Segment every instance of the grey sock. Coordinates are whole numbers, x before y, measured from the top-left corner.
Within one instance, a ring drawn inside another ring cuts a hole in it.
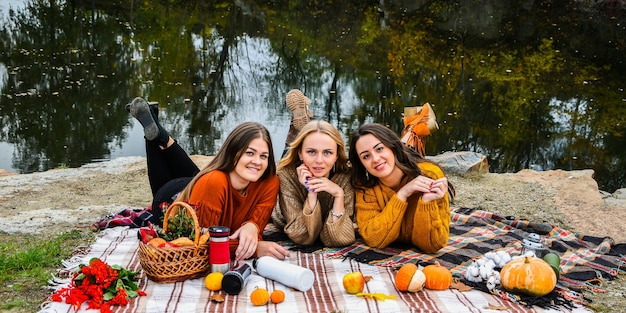
[[[153,118],[158,125],[159,121],[159,116],[158,118],[159,111],[158,106],[158,102],[148,102],[148,106]]]
[[[137,119],[144,128],[144,137],[150,141],[162,136],[160,136],[160,131],[156,121],[153,118],[147,102],[143,98],[137,97],[131,102],[130,107],[130,111],[131,115]]]

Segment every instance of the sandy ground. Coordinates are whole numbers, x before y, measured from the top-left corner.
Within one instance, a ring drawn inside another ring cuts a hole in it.
[[[50,235],[63,232],[75,227],[87,227],[107,215],[118,212],[125,208],[142,208],[150,204],[151,196],[146,174],[145,157],[124,157],[105,162],[89,164],[76,169],[58,169],[39,173],[15,175],[0,172],[0,231],[11,233],[26,233],[44,232]],[[456,189],[456,200],[454,206],[478,208],[517,218],[546,222],[587,235],[610,236],[617,242],[626,242],[626,224],[622,222],[626,219],[626,200],[607,195],[603,197],[592,177],[594,171],[552,171],[538,172],[530,170],[524,170],[517,173],[505,174],[490,173],[471,177],[449,177]],[[202,166],[208,162],[209,157],[193,156],[194,161]]]

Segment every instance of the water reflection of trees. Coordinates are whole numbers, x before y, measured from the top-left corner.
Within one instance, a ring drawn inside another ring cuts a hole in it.
[[[64,164],[75,166],[101,158],[109,153],[108,144],[114,140],[121,141],[124,135],[119,131],[127,122],[122,116],[123,106],[117,105],[122,93],[126,90],[125,81],[117,78],[129,76],[130,68],[124,64],[116,64],[115,68],[103,60],[120,59],[128,53],[121,45],[116,45],[116,36],[121,30],[118,24],[109,22],[106,16],[87,13],[84,9],[67,10],[56,2],[31,2],[21,11],[16,11],[4,25],[0,36],[4,53],[0,62],[5,63],[10,74],[2,90],[1,123],[3,131],[2,140],[15,144],[14,166],[25,172],[44,170]],[[12,24],[15,29],[7,29]]]
[[[430,153],[448,150],[470,150],[482,152],[490,157],[491,171],[515,171],[537,165],[547,168],[577,169],[595,168],[596,178],[610,190],[624,185],[624,161],[619,152],[607,149],[610,139],[622,138],[624,127],[623,114],[623,83],[616,79],[623,62],[616,62],[617,69],[605,64],[612,60],[604,58],[580,58],[576,50],[561,51],[559,47],[574,33],[562,29],[557,32],[543,34],[536,40],[503,37],[496,40],[480,40],[478,34],[453,33],[443,38],[433,15],[416,14],[401,17],[392,24],[388,42],[392,44],[389,53],[391,68],[397,81],[398,103],[410,103],[410,96],[417,96],[420,102],[434,102],[438,116],[444,116],[446,127],[434,135],[430,142],[436,141],[436,150],[430,149]],[[593,55],[613,54],[614,43],[610,48],[585,49]],[[576,32],[577,37],[595,36],[595,32]],[[622,112],[612,118],[602,114],[607,111]],[[564,104],[572,101],[582,104],[573,108]],[[620,169],[615,173],[608,172],[607,168]],[[473,38],[470,45],[465,38]],[[424,89],[413,88],[422,85]]]
[[[214,153],[219,147],[223,132],[237,123],[232,111],[253,111],[255,105],[272,117],[284,111],[284,95],[290,88],[302,88],[315,102],[316,116],[335,123],[347,135],[364,121],[382,121],[399,132],[403,106],[432,103],[442,128],[428,139],[428,154],[450,150],[473,150],[489,155],[492,171],[515,171],[535,165],[566,169],[595,168],[600,184],[608,190],[624,186],[624,160],[621,149],[624,145],[624,87],[618,77],[622,61],[611,62],[611,55],[625,50],[614,23],[624,22],[622,16],[588,7],[576,10],[570,3],[543,2],[530,8],[520,2],[498,7],[492,37],[449,27],[461,12],[470,13],[464,3],[433,1],[411,9],[396,7],[398,1],[351,1],[229,2],[140,3],[124,1],[60,2],[32,2],[2,27],[0,60],[11,72],[0,99],[2,139],[16,145],[15,167],[26,173],[66,164],[74,166],[110,155],[111,143],[123,143],[130,120],[122,104],[138,94],[160,102],[163,121],[192,153]],[[245,71],[241,64],[258,64],[246,49],[255,46],[269,54],[271,64]],[[584,45],[584,50],[569,48],[592,38],[597,46]],[[592,15],[597,23],[590,23],[583,17]],[[259,97],[253,105],[245,97]],[[609,38],[610,47],[601,47]]]

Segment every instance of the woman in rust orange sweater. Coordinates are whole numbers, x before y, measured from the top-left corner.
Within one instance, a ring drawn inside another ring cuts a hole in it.
[[[238,125],[228,136],[220,149],[208,165],[200,171],[187,154],[169,135],[158,122],[158,112],[155,105],[151,105],[141,98],[136,98],[128,106],[129,111],[144,127],[149,178],[154,198],[152,207],[157,217],[162,215],[162,210],[175,200],[184,200],[195,207],[200,227],[208,227],[217,225],[229,227],[231,231],[231,253],[235,254],[235,260],[241,260],[256,256],[270,255],[282,259],[288,255],[287,250],[274,242],[261,241],[261,236],[276,202],[279,187],[272,144],[268,130],[259,123],[247,122]]]

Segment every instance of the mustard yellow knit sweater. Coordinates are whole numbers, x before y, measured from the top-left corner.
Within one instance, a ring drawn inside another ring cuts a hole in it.
[[[359,232],[368,246],[379,248],[383,248],[396,241],[413,244],[422,251],[426,253],[434,253],[446,246],[449,237],[450,227],[450,209],[448,193],[444,198],[426,203],[422,201],[422,193],[417,193],[408,198],[407,202],[401,201],[396,195],[396,191],[379,183],[378,185],[364,190],[355,188],[355,214]],[[443,171],[433,163],[418,163],[423,175],[435,179],[444,177]]]

